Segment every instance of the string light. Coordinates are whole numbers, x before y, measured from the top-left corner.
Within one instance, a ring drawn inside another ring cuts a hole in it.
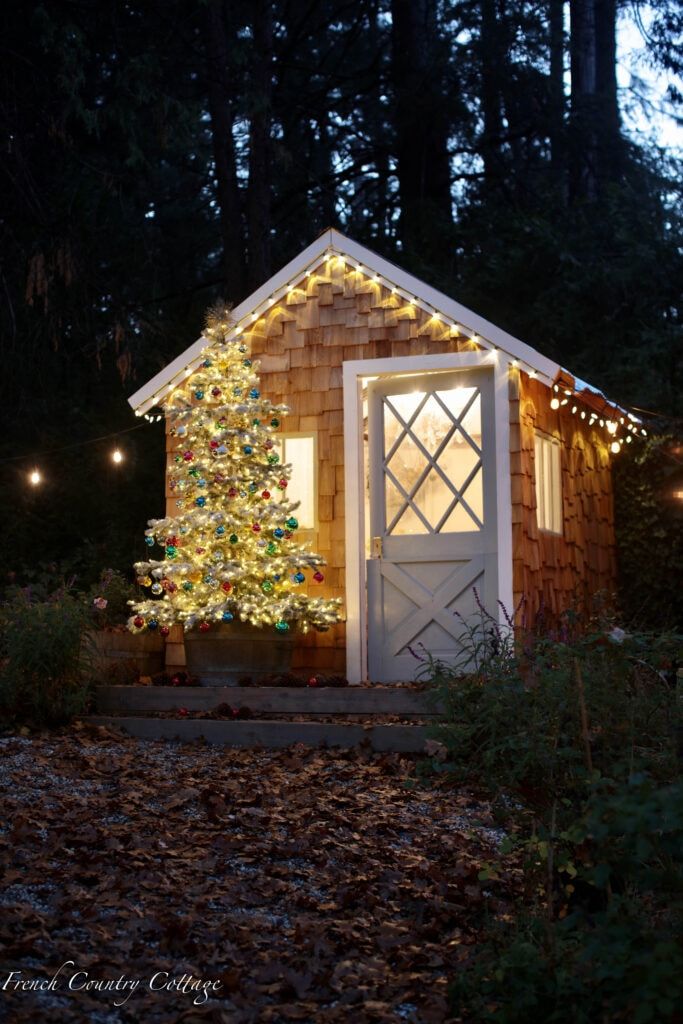
[[[42,481],[42,476],[38,468],[31,471],[29,477],[29,481],[32,486],[38,486]]]
[[[116,448],[111,455],[112,460],[115,464],[119,464],[123,462],[124,457],[120,449]]]

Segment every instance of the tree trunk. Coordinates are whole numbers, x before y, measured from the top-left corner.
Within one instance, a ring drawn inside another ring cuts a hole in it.
[[[452,225],[452,208],[448,146],[448,120],[440,73],[439,47],[440,41],[436,28],[436,0],[392,0],[392,58],[395,104],[396,150],[401,212],[401,234],[404,250],[425,263],[444,258],[444,242]]]
[[[481,78],[481,99],[483,119],[483,131],[480,141],[480,150],[484,165],[484,172],[487,185],[490,189],[502,175],[501,143],[502,139],[502,110],[501,79],[503,54],[501,54],[500,37],[501,27],[497,19],[496,0],[480,0],[480,56]]]
[[[550,60],[549,133],[553,184],[558,191],[564,192],[565,152],[565,133],[564,120],[565,106],[564,81],[564,0],[549,0]]]
[[[219,207],[223,250],[223,265],[226,284],[226,299],[236,302],[244,297],[244,247],[233,135],[233,98],[228,67],[230,49],[228,32],[222,0],[211,0],[207,10],[206,27],[206,39],[208,59],[208,94],[216,177],[216,190]]]
[[[249,282],[252,289],[265,282],[271,273],[271,186],[272,180],[270,131],[271,127],[273,33],[272,18],[272,8],[270,0],[253,0],[251,8],[252,16],[253,50],[250,131],[248,211]]]
[[[571,19],[571,138],[570,169],[571,195],[574,200],[592,201],[603,195],[608,186],[619,179],[623,158],[623,143],[621,137],[616,81],[616,0],[572,0],[570,5]]]

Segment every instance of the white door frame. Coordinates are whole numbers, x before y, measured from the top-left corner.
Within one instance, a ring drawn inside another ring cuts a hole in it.
[[[362,379],[474,368],[488,368],[494,376],[494,398],[497,529],[499,621],[504,623],[504,609],[511,614],[513,606],[512,571],[512,519],[510,465],[510,439],[508,379],[510,363],[495,351],[452,353],[348,361],[343,364],[345,498],[345,557],[346,631],[346,675],[352,685],[367,680],[367,609],[365,553],[365,493],[362,421]]]

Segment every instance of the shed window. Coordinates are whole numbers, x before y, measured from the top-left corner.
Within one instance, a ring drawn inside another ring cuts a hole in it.
[[[298,520],[300,529],[316,529],[316,496],[317,490],[316,481],[315,434],[279,434],[275,439],[282,463],[291,464],[292,469],[291,476],[286,492],[283,492],[283,500],[301,503],[294,514]]]
[[[558,534],[562,533],[561,452],[560,440],[538,432],[535,436],[535,475],[537,518],[538,527],[542,530]]]

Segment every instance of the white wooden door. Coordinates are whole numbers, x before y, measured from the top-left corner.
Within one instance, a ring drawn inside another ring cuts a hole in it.
[[[467,622],[481,621],[480,604],[497,615],[496,499],[493,374],[485,369],[379,379],[368,386],[368,455],[371,552],[367,563],[369,680],[377,682],[412,681],[425,650],[440,660],[451,663],[463,652],[459,640]]]

